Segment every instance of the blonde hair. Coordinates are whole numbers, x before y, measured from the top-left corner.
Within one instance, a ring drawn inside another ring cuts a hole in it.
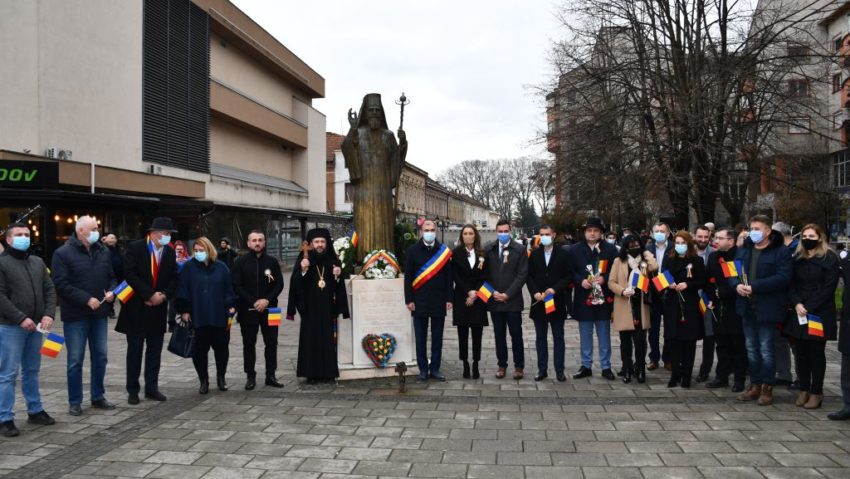
[[[794,253],[795,259],[809,259],[815,257],[824,257],[831,249],[827,243],[825,233],[821,226],[814,224],[806,224],[800,231],[800,239]],[[815,231],[819,238],[819,244],[811,250],[807,250],[803,247],[802,240],[802,234],[807,230],[811,230]]]
[[[203,236],[198,238],[195,242],[195,244],[200,244],[204,249],[207,253],[208,257],[208,262],[212,263],[216,261],[218,254],[216,249],[213,245],[211,241],[206,237]]]

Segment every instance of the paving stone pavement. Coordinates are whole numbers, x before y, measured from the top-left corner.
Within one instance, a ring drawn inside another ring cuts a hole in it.
[[[647,384],[625,384],[600,378],[597,364],[592,378],[557,383],[553,378],[535,383],[534,324],[524,318],[526,378],[520,381],[495,379],[495,353],[491,328],[486,328],[481,380],[462,380],[455,331],[447,320],[443,360],[449,382],[408,383],[408,393],[399,394],[395,378],[322,385],[304,385],[294,376],[299,322],[283,322],[280,335],[278,376],[285,384],[283,391],[262,386],[245,392],[241,340],[237,327],[230,340],[229,391],[200,396],[192,363],[164,351],[160,385],[169,401],[128,406],[124,386],[125,337],[110,331],[107,397],[119,404],[115,411],[100,411],[85,407],[82,417],[68,416],[64,356],[42,360],[41,390],[46,408],[58,421],[53,427],[26,425],[26,411],[20,396],[15,409],[22,435],[13,439],[0,438],[0,475],[12,478],[280,478],[356,478],[413,477],[458,478],[787,478],[850,478],[850,423],[826,421],[826,414],[840,406],[838,355],[834,343],[829,344],[824,409],[809,412],[793,406],[793,394],[778,388],[776,404],[768,407],[738,403],[729,390],[708,390],[696,384],[691,390],[667,389],[668,373],[662,369],[647,374]],[[578,334],[575,322],[567,322],[567,372],[578,368]],[[618,339],[614,335],[613,363],[619,365]]]

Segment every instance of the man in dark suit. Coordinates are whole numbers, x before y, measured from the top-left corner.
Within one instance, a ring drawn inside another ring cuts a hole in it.
[[[115,330],[126,335],[128,344],[126,360],[128,403],[138,405],[140,388],[139,377],[142,367],[142,357],[144,352],[145,397],[157,401],[165,401],[166,397],[158,390],[158,379],[167,315],[167,301],[175,292],[177,280],[177,267],[175,250],[169,246],[174,229],[170,218],[160,217],[154,219],[146,238],[130,243],[125,254],[125,278],[134,293],[121,309]]]
[[[565,363],[564,323],[567,315],[567,297],[566,292],[569,279],[568,254],[563,249],[553,246],[554,233],[550,225],[542,225],[539,229],[540,247],[533,251],[529,257],[528,274],[526,285],[529,293],[533,300],[529,317],[534,321],[536,333],[536,345],[538,361],[538,373],[534,379],[540,381],[548,377],[548,330],[551,323],[554,346],[554,365],[557,379],[562,382],[567,379],[564,373]],[[545,297],[553,294],[554,302],[554,311],[546,312]]]
[[[405,291],[405,301],[413,319],[416,347],[417,362],[420,372],[417,379],[424,381],[430,377],[444,382],[446,378],[440,371],[444,324],[447,310],[452,308],[453,290],[450,261],[451,257],[451,250],[436,240],[436,223],[427,219],[422,225],[422,238],[408,249],[406,256],[404,281]],[[431,361],[429,366],[427,352],[427,338],[429,318],[431,322]]]
[[[648,370],[654,370],[658,368],[659,360],[663,360],[665,369],[672,370],[672,365],[669,360],[666,348],[661,349],[660,340],[660,333],[662,325],[662,316],[663,306],[662,295],[651,287],[650,296],[650,310],[651,326],[649,334],[649,345],[650,349]],[[652,229],[652,244],[647,244],[647,250],[654,255],[658,264],[658,275],[667,269],[663,265],[673,247],[670,240],[671,232],[670,228],[666,223],[660,222],[654,225]]]
[[[498,366],[496,377],[500,379],[505,377],[508,357],[506,333],[510,331],[515,370],[513,376],[514,380],[524,378],[524,354],[521,323],[524,306],[522,288],[526,281],[528,270],[528,256],[525,248],[511,238],[511,225],[506,219],[500,219],[496,225],[497,241],[485,249],[489,266],[488,281],[495,290],[488,304],[494,328]]]

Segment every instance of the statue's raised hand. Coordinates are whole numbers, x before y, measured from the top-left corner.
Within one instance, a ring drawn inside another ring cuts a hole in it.
[[[348,116],[348,120],[351,128],[356,128],[357,126],[358,117],[357,113],[352,110],[354,109],[349,109]]]
[[[399,129],[397,132],[398,136],[398,140],[400,144],[403,144],[407,142],[406,135],[405,131],[403,129]]]

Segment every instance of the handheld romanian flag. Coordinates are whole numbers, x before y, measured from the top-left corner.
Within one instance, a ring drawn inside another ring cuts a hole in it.
[[[674,279],[669,271],[664,271],[656,276],[652,281],[657,291],[660,292],[674,283]]]
[[[549,294],[545,296],[544,300],[545,310],[546,314],[550,314],[555,312],[555,303],[553,294]]]
[[[808,327],[808,334],[811,336],[822,338],[824,337],[824,331],[822,319],[818,316],[810,314],[807,315]]]
[[[359,237],[358,232],[354,231],[352,233],[350,242],[354,248],[357,248],[359,241]]]
[[[630,284],[633,288],[638,289],[645,293],[647,293],[649,289],[649,279],[642,274],[635,272],[632,275],[631,283]]]
[[[281,308],[268,308],[268,327],[276,327],[280,325],[281,320],[282,316],[281,312]]]
[[[603,274],[607,273],[609,263],[608,260],[600,260],[598,263],[597,274]]]
[[[53,333],[47,333],[41,349],[41,354],[55,359],[61,351],[66,340],[60,335]]]
[[[233,324],[234,324],[236,316],[236,315],[235,311],[234,313],[228,313],[227,317],[226,330],[228,333],[231,329]]]
[[[493,287],[487,282],[484,282],[476,293],[479,299],[480,298],[482,302],[487,303],[491,297],[494,291]]]
[[[119,301],[123,304],[130,300],[134,296],[134,291],[125,280],[120,284],[112,291]]]
[[[708,310],[708,304],[711,302],[706,293],[703,291],[700,295],[699,308],[702,315],[705,315]]]
[[[743,270],[741,262],[739,260],[731,261],[722,261],[722,259],[720,263],[722,272],[725,278],[739,277],[739,276]]]

